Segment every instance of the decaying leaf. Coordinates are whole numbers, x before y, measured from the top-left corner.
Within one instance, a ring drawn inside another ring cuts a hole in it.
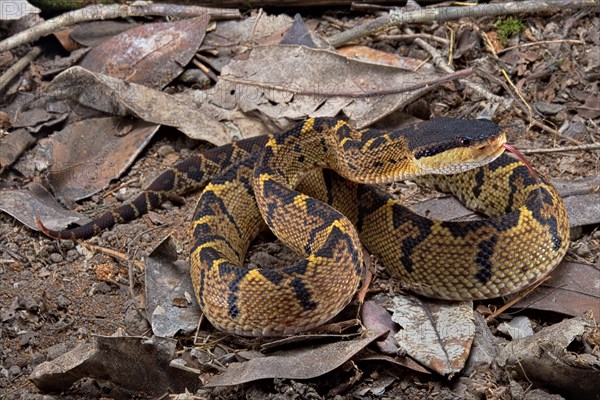
[[[176,340],[159,338],[97,336],[92,344],[83,344],[51,361],[38,365],[31,374],[31,381],[43,392],[60,392],[66,390],[78,380],[86,377],[110,382],[117,397],[128,397],[142,393],[158,398],[167,393],[175,391],[194,390],[199,387],[200,382],[196,374],[168,365],[175,356]]]
[[[524,376],[525,379],[542,387],[551,389],[576,399],[594,399],[600,392],[600,360],[597,353],[591,352],[591,346],[586,346],[587,338],[594,332],[598,332],[598,326],[589,314],[584,316],[565,320],[559,323],[549,326],[532,336],[512,341],[501,350],[498,359],[499,364],[513,373]]]
[[[229,365],[225,373],[209,378],[205,387],[226,386],[235,385],[262,379],[282,378],[293,379],[308,379],[320,376],[335,369],[343,364],[371,343],[386,333],[388,331],[366,331],[362,338],[349,341],[343,341],[321,345],[309,346],[303,348],[276,352],[268,356],[260,358],[255,358],[243,363],[234,363]]]
[[[145,24],[128,30],[105,41],[90,51],[81,62],[80,66],[92,71],[101,73],[130,82],[140,83],[152,88],[161,89],[169,83],[183,71],[184,66],[188,64],[196,52],[204,37],[209,20],[209,14],[204,14],[199,17],[164,23]]]
[[[0,197],[0,209],[13,217],[31,229],[38,230],[34,218],[39,217],[49,229],[60,229],[71,223],[88,223],[89,219],[69,210],[65,210],[52,196],[44,187],[38,184],[32,183],[26,189],[12,190],[5,190]]]
[[[0,136],[0,173],[4,172],[4,169],[16,161],[21,154],[31,145],[35,142],[34,138],[24,129],[18,129],[8,133],[8,134]]]
[[[145,267],[146,303],[147,315],[155,335],[162,337],[172,337],[177,333],[189,334],[193,332],[197,325],[201,312],[196,300],[189,272],[189,266],[187,262],[177,261],[177,249],[173,238],[169,236],[160,243],[146,259]]]
[[[382,306],[371,300],[369,300],[364,302],[361,311],[361,319],[365,328],[372,330],[380,330],[387,329],[391,332],[384,340],[375,342],[375,345],[383,354],[396,355],[400,348],[394,337],[400,327],[392,321],[391,314]]]
[[[570,316],[578,316],[590,310],[594,316],[600,316],[600,269],[593,266],[574,262],[564,261],[550,274],[550,279],[546,281],[530,294],[519,301],[513,308],[520,309],[529,309],[551,311]]]
[[[53,98],[68,99],[89,108],[117,116],[134,116],[148,122],[176,127],[191,138],[202,140],[218,145],[229,143],[231,138],[226,125],[220,123],[204,110],[179,100],[173,96],[138,84],[125,82],[121,80],[104,75],[91,72],[81,67],[72,67],[59,75],[52,81],[45,92],[46,96]]]
[[[117,117],[107,117],[79,121],[70,125],[41,142],[38,151],[44,154],[45,158],[51,163],[48,172],[48,180],[56,197],[68,204],[88,197],[107,187],[111,180],[118,178],[134,161],[138,155],[147,145],[158,129],[157,125],[137,120],[129,120]]]
[[[422,73],[435,73],[435,67],[429,63],[425,63],[421,60],[408,57],[403,57],[398,55],[377,50],[367,46],[355,45],[345,46],[338,49],[339,53],[347,57],[363,61],[384,65],[388,65],[410,71],[415,71],[419,70]]]
[[[398,68],[349,59],[335,52],[293,45],[255,46],[244,60],[234,60],[222,70],[221,79],[213,89],[214,94],[210,102],[224,108],[238,108],[247,113],[258,111],[270,118],[281,127],[287,126],[290,122],[310,116],[334,116],[340,113],[347,115],[351,124],[357,128],[363,127],[405,106],[411,101],[432,89],[435,85],[399,93],[362,97],[361,94],[378,92],[395,88],[399,90],[432,80],[438,76],[411,72]],[[349,96],[353,92],[355,97]]]
[[[503,322],[498,325],[497,329],[501,332],[508,335],[513,339],[520,339],[529,336],[533,335],[533,329],[531,325],[531,322],[528,317],[524,316],[516,316],[511,320],[507,322]]]
[[[392,300],[392,320],[400,325],[402,329],[395,335],[398,344],[405,349],[409,356],[438,373],[445,376],[451,376],[457,373],[463,368],[469,354],[475,332],[474,324],[473,307],[471,302],[451,303],[437,301],[433,302],[413,296],[395,296]]]

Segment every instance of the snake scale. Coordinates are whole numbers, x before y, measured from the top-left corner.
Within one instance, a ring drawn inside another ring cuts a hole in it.
[[[341,119],[317,118],[304,121],[283,133],[247,139],[212,149],[181,162],[162,173],[146,190],[135,199],[85,225],[60,231],[48,230],[37,220],[42,232],[54,238],[84,239],[112,226],[138,217],[167,199],[203,187],[192,221],[190,267],[194,290],[204,314],[215,327],[227,332],[250,336],[276,336],[297,333],[328,321],[350,302],[363,275],[362,244],[378,257],[391,275],[401,279],[413,292],[436,298],[453,300],[484,299],[510,294],[544,277],[560,262],[568,247],[569,226],[563,202],[552,185],[519,161],[503,153],[505,133],[491,121],[438,118],[400,130],[353,129]],[[412,178],[428,182],[445,191],[451,192],[470,208],[491,216],[484,220],[451,222],[432,220],[412,213],[376,184]],[[242,266],[250,242],[267,225],[283,243],[302,256],[301,260],[282,269],[252,268]]]

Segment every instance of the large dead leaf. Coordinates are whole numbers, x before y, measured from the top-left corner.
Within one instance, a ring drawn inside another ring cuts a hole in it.
[[[110,397],[130,398],[140,392],[156,398],[160,397],[170,392],[196,389],[200,383],[196,374],[170,366],[170,361],[175,357],[176,341],[172,339],[133,337],[113,337],[97,336],[92,344],[83,344],[51,361],[38,365],[31,374],[31,381],[43,392],[60,392],[66,390],[78,380],[86,377],[110,382],[116,392]]]
[[[475,333],[473,307],[471,302],[454,303],[434,302],[412,296],[395,296],[392,300],[393,305],[389,310],[393,312],[392,320],[397,323],[403,328],[395,336],[396,340],[400,346],[404,348],[409,356],[442,375],[451,377],[462,370],[468,357]]]
[[[58,75],[48,86],[45,94],[51,98],[68,99],[89,108],[118,116],[134,116],[148,122],[176,127],[188,136],[195,139],[204,140],[217,145],[229,143],[231,138],[225,124],[220,123],[204,110],[186,102],[180,101],[175,97],[141,85],[127,82],[101,74],[92,72],[80,67],[73,67]]]
[[[48,174],[48,179],[56,197],[68,204],[88,197],[107,187],[111,180],[118,178],[133,162],[137,156],[145,147],[158,129],[157,125],[137,120],[129,120],[117,117],[107,117],[80,121],[70,125],[41,142],[39,150],[50,163]]]
[[[215,87],[211,103],[230,109],[236,107],[247,113],[257,111],[272,119],[282,128],[292,121],[311,116],[334,116],[341,112],[348,116],[351,124],[357,128],[364,127],[402,107],[431,89],[436,85],[392,94],[380,94],[392,89],[405,90],[438,78],[438,76],[411,72],[398,68],[350,59],[331,51],[292,45],[256,46],[244,57],[233,61],[223,69],[221,79]]]
[[[65,210],[52,196],[44,187],[38,184],[32,183],[26,189],[10,190],[1,191],[0,202],[0,209],[13,217],[31,229],[38,230],[34,217],[38,217],[43,220],[45,225],[51,229],[61,229],[65,226],[75,222],[80,223],[86,223],[90,221],[89,219],[69,210]]]
[[[585,315],[581,317],[566,320],[545,328],[532,336],[512,341],[501,350],[498,359],[498,364],[511,372],[522,376],[529,381],[542,387],[551,389],[575,399],[596,399],[600,391],[600,359],[597,352],[592,351],[592,344],[590,338],[600,333],[599,328],[591,316]]]
[[[235,385],[262,379],[284,378],[289,379],[311,379],[322,375],[335,369],[343,364],[371,343],[386,333],[388,331],[366,331],[362,338],[349,341],[343,341],[298,349],[280,351],[268,356],[252,359],[243,363],[231,363],[225,373],[209,378],[205,387],[225,386]]]
[[[600,316],[600,269],[593,266],[568,261],[564,261],[551,273],[550,278],[530,294],[519,301],[513,308],[521,309],[522,308],[557,312],[563,314],[571,316],[577,316],[582,314],[586,311],[592,311],[594,316]]]
[[[177,333],[189,334],[195,331],[201,312],[195,297],[187,262],[178,262],[176,245],[173,239],[169,236],[158,245],[146,259],[145,278],[146,289],[145,293],[147,314],[154,334],[161,337],[172,337]]]
[[[80,64],[83,68],[108,75],[130,82],[140,83],[152,88],[161,89],[167,85],[183,71],[184,66],[188,64],[196,52],[203,39],[210,19],[208,13],[197,17],[173,22],[146,24],[133,28],[105,41],[94,48],[84,57]]]

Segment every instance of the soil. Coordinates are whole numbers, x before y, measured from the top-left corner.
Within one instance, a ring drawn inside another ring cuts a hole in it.
[[[69,240],[55,241],[25,227],[7,214],[0,213],[0,393],[7,399],[99,398],[108,394],[106,385],[88,380],[61,394],[42,394],[28,379],[33,369],[42,362],[59,356],[95,335],[112,335],[119,329],[130,335],[147,335],[150,330],[143,313],[143,274],[136,272],[130,283],[127,263]],[[526,108],[518,104],[493,117],[497,122],[508,127],[509,141],[521,148],[550,148],[556,146],[598,142],[598,117],[585,117],[584,110],[598,109],[598,65],[600,61],[600,19],[596,12],[565,12],[541,16],[523,16],[521,20],[528,28],[507,40],[503,47],[529,42],[534,35],[539,40],[583,40],[585,44],[554,43],[521,48],[519,56],[509,55],[503,60],[524,97],[551,132],[534,126],[524,134],[527,125]],[[470,387],[476,398],[553,398],[540,389],[530,390],[527,382],[517,382],[502,373],[492,372],[446,381],[441,378],[381,367],[361,370],[354,364],[321,378],[306,382],[279,380],[223,389],[203,390],[194,398],[299,399],[352,399],[357,391],[388,375],[397,377],[382,396],[366,392],[358,398],[459,399],[461,385]],[[87,242],[123,253],[131,259],[143,260],[164,237],[172,233],[185,249],[189,242],[187,230],[197,194],[188,196],[184,205],[166,204],[139,219],[101,234]],[[159,133],[119,182],[132,182],[114,192],[115,182],[108,195],[97,195],[75,207],[77,211],[93,216],[130,198],[157,176],[157,172],[199,150],[197,143],[165,130]],[[600,175],[600,150],[530,155],[528,159],[545,176],[564,179]],[[479,100],[453,84],[448,84],[413,105],[411,110],[453,117],[470,116],[480,110]],[[477,64],[491,76],[489,80],[473,78],[504,99],[519,103],[483,46],[474,46],[453,62],[459,65]],[[600,252],[600,237],[596,227],[578,230],[567,257],[597,264]],[[450,28],[458,37],[468,28],[495,33],[493,17],[422,27],[421,33],[441,34]],[[411,42],[367,38],[360,43],[381,50],[427,60],[428,55]],[[336,20],[347,26],[364,22],[366,18],[332,10],[327,20],[311,19],[325,34],[339,31]],[[21,186],[33,178],[7,172],[0,176],[4,187]],[[378,278],[373,285],[388,285],[386,278]],[[595,72],[596,79],[589,78]]]

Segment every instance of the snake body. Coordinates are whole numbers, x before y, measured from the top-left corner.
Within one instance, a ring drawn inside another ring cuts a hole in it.
[[[165,171],[137,198],[83,226],[59,231],[48,230],[38,223],[46,235],[57,238],[85,239],[112,225],[134,219],[167,198],[203,187],[193,218],[190,269],[196,295],[204,314],[216,328],[241,335],[274,336],[296,333],[327,322],[349,303],[362,277],[362,244],[372,253],[377,255],[390,274],[403,280],[412,291],[431,297],[453,300],[482,299],[508,295],[546,276],[559,262],[567,251],[569,229],[565,207],[555,189],[521,162],[501,153],[504,135],[496,125],[488,121],[435,119],[399,131],[355,130],[340,119],[318,118],[307,120],[280,134],[258,137],[215,148],[181,162]],[[468,206],[491,216],[488,220],[449,222],[432,220],[410,212],[382,188],[371,184],[411,178],[420,179],[456,196]],[[301,260],[280,270],[244,267],[243,261],[250,242],[267,225],[283,243],[302,256]],[[449,173],[453,175],[427,175],[431,173]]]

